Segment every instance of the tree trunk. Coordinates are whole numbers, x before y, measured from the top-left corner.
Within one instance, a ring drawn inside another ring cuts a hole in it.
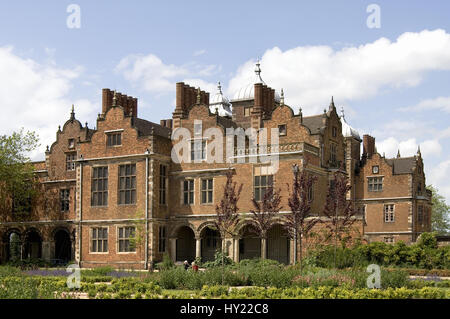
[[[261,259],[263,259],[263,260],[267,258],[267,239],[265,238],[261,238]]]

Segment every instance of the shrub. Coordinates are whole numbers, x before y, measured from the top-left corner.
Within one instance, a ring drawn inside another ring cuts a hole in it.
[[[231,265],[234,263],[232,259],[226,255],[221,252],[223,251],[219,250],[216,250],[214,257],[214,260],[212,261],[202,263],[202,266],[206,268],[215,267],[221,267],[222,265],[222,256],[223,258],[223,265]]]

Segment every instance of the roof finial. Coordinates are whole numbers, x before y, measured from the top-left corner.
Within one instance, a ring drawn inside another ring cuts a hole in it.
[[[113,102],[112,106],[114,107],[117,106],[117,93],[115,89],[114,91],[113,98]]]
[[[282,87],[281,91],[280,104],[280,105],[284,105],[284,91]]]
[[[72,122],[75,118],[74,105],[75,104],[72,104],[71,113],[70,120],[72,120]]]
[[[220,80],[218,83],[218,90],[221,95],[222,93]]]
[[[418,146],[417,155],[421,156],[420,143]]]
[[[344,120],[345,118],[344,109],[342,105],[341,107],[341,116]]]
[[[334,99],[333,96],[332,96],[329,108],[330,111],[334,109],[335,109]]]
[[[197,104],[200,104],[201,102],[201,94],[200,87],[198,87],[197,90]]]
[[[399,149],[398,148],[397,158],[400,158],[401,157]]]
[[[255,83],[263,83],[262,79],[260,74],[261,74],[260,62],[258,58],[256,65],[255,72],[256,76],[256,80]]]

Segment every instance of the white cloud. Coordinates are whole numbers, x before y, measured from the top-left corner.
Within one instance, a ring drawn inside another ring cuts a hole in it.
[[[423,141],[419,144],[414,137],[406,140],[399,140],[394,137],[390,137],[380,141],[376,142],[377,151],[381,154],[385,153],[387,158],[395,157],[399,149],[402,157],[407,157],[412,156],[416,154],[420,144],[421,153],[424,159],[431,158],[438,156],[442,153],[442,147],[438,140],[432,139]]]
[[[448,178],[450,175],[450,159],[443,161],[433,168],[431,170],[427,177],[427,184],[431,184],[438,188],[439,193],[446,198],[447,204],[450,204],[450,185],[448,182]]]
[[[417,111],[436,110],[441,110],[445,112],[450,113],[450,97],[438,97],[436,98],[423,100],[416,105],[408,107],[400,108],[401,111]]]
[[[90,101],[86,100],[73,101],[68,98],[74,80],[79,77],[82,72],[82,68],[66,69],[56,67],[53,63],[45,64],[40,64],[30,59],[25,59],[14,54],[12,47],[0,47],[0,103],[3,114],[0,118],[0,134],[8,134],[23,127],[27,130],[35,131],[39,135],[41,146],[37,151],[32,154],[34,159],[43,159],[43,154],[46,145],[54,142],[58,125],[64,124],[64,120],[69,118],[70,111],[72,102],[76,105],[77,118],[87,119],[95,110]]]
[[[284,87],[286,103],[294,107],[302,106],[306,114],[318,113],[329,104],[330,97],[334,94],[337,104],[368,98],[375,96],[380,90],[401,87],[411,87],[419,85],[426,72],[434,70],[450,70],[450,35],[441,29],[432,31],[425,30],[417,33],[409,32],[400,35],[395,42],[382,38],[364,45],[343,48],[337,51],[328,46],[305,46],[283,51],[277,47],[267,50],[261,59],[262,77],[267,84],[278,91]],[[254,61],[248,61],[239,67],[235,75],[230,81],[228,92],[231,95],[253,78]]]
[[[193,56],[199,56],[205,54],[207,51],[204,49],[200,49],[202,50],[198,50],[193,53]]]

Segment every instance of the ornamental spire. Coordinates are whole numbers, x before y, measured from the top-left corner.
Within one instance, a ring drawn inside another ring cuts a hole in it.
[[[329,107],[330,112],[331,110],[335,109],[334,99],[332,95],[331,101]]]
[[[75,118],[74,105],[73,103],[72,106],[71,111],[70,115],[71,113],[70,119],[72,122]]]
[[[400,158],[401,157],[399,149],[398,148],[397,158]]]
[[[197,90],[197,104],[200,104],[201,102],[201,94],[200,87],[198,87]]]
[[[113,97],[113,101],[112,105],[113,107],[117,106],[117,93],[115,89],[114,91]]]
[[[280,104],[280,105],[284,105],[284,91],[282,87],[281,91]]]

